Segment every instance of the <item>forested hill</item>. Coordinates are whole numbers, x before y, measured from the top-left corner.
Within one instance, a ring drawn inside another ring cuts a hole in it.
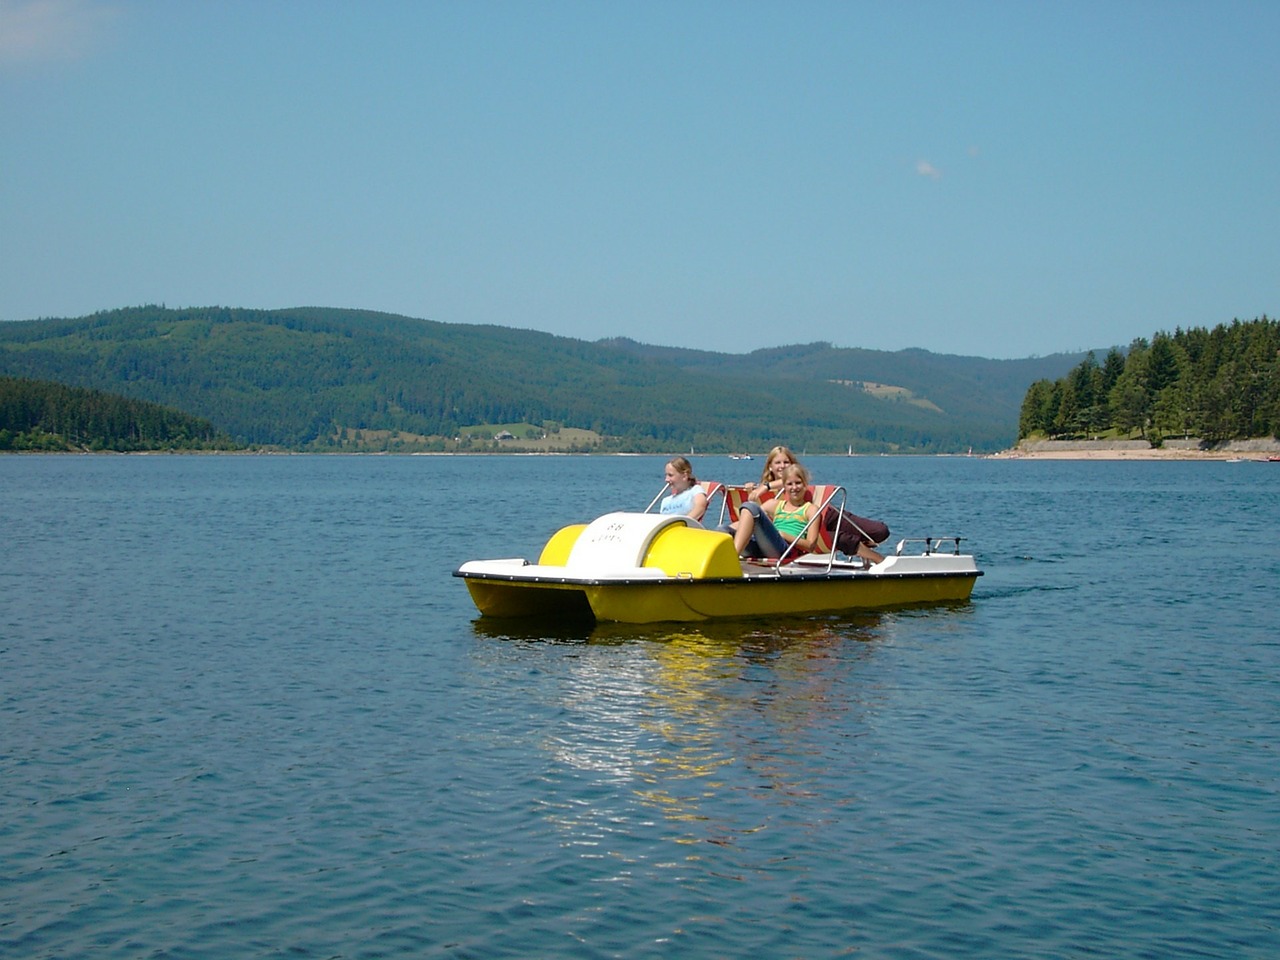
[[[229,438],[219,435],[211,423],[159,405],[65,384],[0,376],[0,451],[106,451],[123,452],[197,450],[226,450],[236,448]]]
[[[663,451],[693,447],[705,452],[758,451],[780,441],[813,453],[843,451],[941,452],[1002,449],[1016,438],[1020,403],[1030,382],[1065,375],[1084,354],[1006,361],[938,355],[921,350],[886,352],[836,348],[823,342],[738,354],[651,347],[620,339],[594,343],[514,328],[447,324],[374,312],[313,308],[277,310],[139,307],[75,318],[0,323],[0,375],[49,380],[163,404],[208,420],[240,442],[328,450],[348,431],[395,432],[413,437],[423,449],[459,449],[454,439],[478,425],[518,424],[591,430],[606,438],[596,449]]]
[[[1094,436],[1132,437],[1135,433],[1158,443],[1167,436],[1194,436],[1210,442],[1280,435],[1280,321],[1263,317],[1252,321],[1218,325],[1212,329],[1192,328],[1135,340],[1124,354],[1113,348],[1100,366],[1092,352],[1062,378],[1037,380],[1028,388],[1022,407],[1019,438],[1040,435],[1058,438]]]

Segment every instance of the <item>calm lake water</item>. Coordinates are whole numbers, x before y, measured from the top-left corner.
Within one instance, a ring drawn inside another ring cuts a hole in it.
[[[661,484],[661,458],[0,456],[0,956],[17,958],[466,957],[1274,958],[1280,954],[1280,635],[1280,464],[996,461],[960,458],[811,458],[817,480],[848,484],[854,511],[886,519],[897,537],[963,533],[986,571],[969,605],[842,617],[687,626],[527,629],[479,621],[454,568],[466,558],[535,555],[554,528],[616,508],[644,508]],[[694,457],[703,478],[746,481],[761,465]]]

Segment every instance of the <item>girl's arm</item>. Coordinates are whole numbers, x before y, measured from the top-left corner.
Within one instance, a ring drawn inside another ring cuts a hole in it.
[[[700,521],[705,514],[708,504],[708,499],[705,493],[701,489],[695,495],[690,509],[687,515],[693,519]]]
[[[748,499],[755,502],[764,504],[768,502],[765,497],[773,493],[772,481],[768,481],[754,486],[750,491]]]

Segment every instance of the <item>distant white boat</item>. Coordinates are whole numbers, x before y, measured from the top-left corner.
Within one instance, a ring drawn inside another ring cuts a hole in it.
[[[751,454],[731,454],[730,459],[737,461],[750,461],[754,459]]]

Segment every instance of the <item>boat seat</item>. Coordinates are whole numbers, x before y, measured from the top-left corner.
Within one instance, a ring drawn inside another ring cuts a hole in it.
[[[818,526],[818,539],[813,550],[808,552],[822,554],[831,553],[834,545],[833,534],[826,529],[822,513],[827,510],[837,509],[837,505],[833,502],[841,489],[840,485],[826,484],[808,485],[805,499],[819,505],[819,517],[815,522]],[[730,522],[736,522],[742,506],[748,499],[749,493],[744,486],[725,487],[725,503]]]
[[[818,506],[818,516],[815,522],[818,528],[818,537],[814,549],[810,552],[816,554],[830,554],[834,548],[834,534],[825,527],[825,512],[839,509],[839,505],[836,501],[842,488],[838,485],[830,484],[809,485],[806,498]]]
[[[736,522],[742,505],[748,498],[748,492],[744,486],[731,486],[725,488],[724,508],[729,522]]]
[[[805,501],[817,504],[818,510],[813,522],[817,530],[817,537],[812,548],[808,550],[797,548],[790,549],[781,561],[766,558],[764,562],[776,565],[787,565],[805,556],[818,555],[830,555],[833,551],[833,535],[825,528],[823,515],[826,510],[833,509],[832,504],[841,488],[837,485],[821,484],[807,486]]]
[[[707,491],[708,504],[707,511],[703,518],[703,524],[710,528],[726,523],[727,505],[727,488],[724,483],[716,481],[700,481],[700,485]],[[718,496],[720,503],[717,521],[712,522],[712,516],[713,504]]]

